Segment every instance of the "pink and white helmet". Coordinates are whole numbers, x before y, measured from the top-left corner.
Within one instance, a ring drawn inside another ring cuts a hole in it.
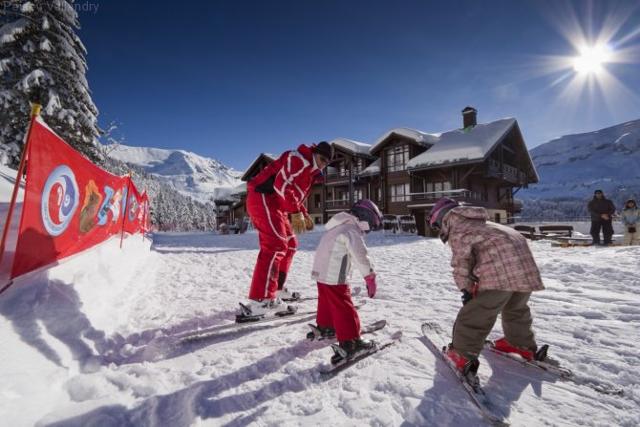
[[[361,221],[366,221],[369,225],[369,229],[373,231],[377,230],[382,228],[382,215],[379,209],[375,203],[368,199],[363,199],[356,202],[350,210],[351,213],[355,216]]]

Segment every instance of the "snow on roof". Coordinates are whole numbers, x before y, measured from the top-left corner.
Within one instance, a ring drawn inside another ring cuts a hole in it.
[[[441,134],[431,134],[420,131],[414,129],[406,128],[394,128],[387,132],[377,140],[375,144],[371,147],[370,151],[374,152],[393,134],[405,137],[421,145],[429,146],[433,144],[437,141]]]
[[[380,159],[377,159],[366,168],[360,173],[359,172],[358,176],[367,176],[376,175],[380,173]]]
[[[242,182],[241,184],[237,186],[232,189],[231,195],[239,195],[247,192],[247,184],[246,182]]]
[[[344,138],[338,138],[331,141],[330,140],[330,144],[340,147],[344,149],[353,153],[358,154],[370,156],[371,145],[348,139]]]
[[[263,156],[267,158],[272,161],[275,161],[278,157],[274,155],[269,153],[260,153],[251,163],[245,170],[240,179],[244,181],[246,177],[248,172],[254,168],[257,163]]]
[[[439,165],[446,163],[453,163],[484,159],[492,149],[512,128],[517,121],[513,118],[506,118],[483,124],[479,124],[471,128],[448,131],[441,134],[432,140],[433,146],[423,153],[411,159],[407,164],[408,169],[422,167],[427,167]]]

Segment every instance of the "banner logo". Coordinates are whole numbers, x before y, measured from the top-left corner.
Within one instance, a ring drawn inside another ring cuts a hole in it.
[[[41,215],[44,226],[47,232],[52,236],[58,236],[64,232],[68,226],[79,203],[79,189],[73,172],[67,165],[62,165],[55,168],[46,180],[42,194],[41,201]]]
[[[130,195],[128,204],[129,204],[128,214],[128,218],[131,223],[135,220],[136,220],[138,208],[139,208],[138,202],[136,198],[133,194]]]

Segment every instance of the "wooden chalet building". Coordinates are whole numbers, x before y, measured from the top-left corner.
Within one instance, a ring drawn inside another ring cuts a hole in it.
[[[390,130],[371,147],[371,154],[379,158],[379,176],[382,192],[381,203],[384,213],[400,215],[409,214],[415,216],[419,234],[429,234],[425,227],[427,217],[436,200],[444,196],[458,200],[466,204],[485,207],[493,221],[502,223],[509,222],[511,218],[520,208],[514,201],[514,194],[520,189],[538,181],[538,176],[516,120],[512,118],[477,125],[477,110],[467,106],[463,111],[463,128],[436,134],[430,134],[411,129],[402,128]]]
[[[372,145],[342,138],[331,141],[335,154],[335,161],[326,169],[324,184],[314,185],[307,201],[307,209],[316,224],[326,223],[335,213],[348,209],[359,199],[368,198],[374,201],[386,215],[414,215],[419,235],[430,235],[426,220],[436,200],[445,196],[466,204],[485,207],[493,221],[506,223],[522,208],[513,199],[518,190],[538,181],[538,176],[516,120],[511,118],[477,124],[477,110],[467,106],[462,112],[462,128],[435,134],[431,134],[409,128],[398,128],[388,131]],[[269,163],[275,159],[272,155],[260,154],[241,177],[246,183]],[[241,200],[232,206],[234,218],[246,215],[244,208],[245,193]]]

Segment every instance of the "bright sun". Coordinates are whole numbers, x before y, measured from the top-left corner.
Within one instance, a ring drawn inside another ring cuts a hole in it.
[[[600,44],[602,45],[584,46],[579,50],[580,55],[573,59],[573,66],[575,71],[581,74],[591,74],[598,75],[603,69],[602,65],[611,59],[611,51],[606,45]]]

